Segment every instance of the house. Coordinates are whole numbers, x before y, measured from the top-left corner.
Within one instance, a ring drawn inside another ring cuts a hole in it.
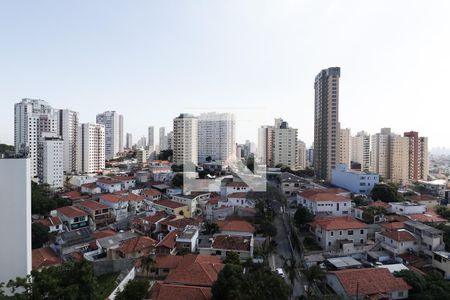
[[[322,248],[326,250],[337,250],[346,253],[351,253],[355,245],[364,245],[367,241],[368,225],[357,220],[351,217],[317,217],[310,225],[310,230],[315,236],[317,241]]]
[[[404,229],[399,230],[385,231],[381,233],[377,234],[377,240],[381,240],[380,247],[386,251],[394,255],[394,256],[413,251],[413,252],[417,252],[418,249],[417,238],[412,234],[408,231]]]
[[[427,208],[424,214],[414,214],[406,215],[410,220],[417,221],[424,223],[447,223],[447,220],[435,212],[433,208]]]
[[[119,195],[115,194],[102,194],[99,199],[99,203],[111,208],[112,209],[112,213],[116,220],[116,221],[124,219],[128,216],[128,204],[129,204],[127,199]]]
[[[288,172],[283,172],[279,177],[279,186],[283,194],[288,197],[294,195],[298,192],[299,192],[303,189],[306,189],[308,183],[305,179],[298,176],[290,173]]]
[[[427,209],[431,209],[434,208],[440,204],[440,203],[439,199],[431,195],[423,194],[424,195],[419,195],[405,196],[406,200],[420,204],[425,205]]]
[[[150,162],[148,167],[150,176],[154,182],[168,182],[172,180],[173,176],[173,172],[169,161],[153,161],[151,162]]]
[[[55,240],[54,249],[62,256],[69,255],[74,252],[79,252],[79,251],[83,252],[88,250],[90,245],[95,239],[89,227],[84,227],[77,230],[72,231],[64,232],[58,235]]]
[[[113,193],[121,196],[123,200],[128,202],[128,210],[130,211],[139,212],[145,210],[146,206],[145,199],[143,196],[135,194],[131,192],[124,192],[126,193],[120,192]]]
[[[374,173],[365,172],[352,170],[349,170],[347,164],[338,164],[332,171],[331,184],[338,187],[343,188],[353,193],[359,194],[370,195],[371,192],[374,186],[379,183],[379,175]]]
[[[64,199],[68,199],[72,203],[80,200],[84,198],[85,198],[80,192],[76,191],[71,191],[60,194],[62,195],[59,196]]]
[[[41,248],[33,249],[32,252],[32,270],[40,270],[47,267],[60,265],[62,262],[61,258],[49,247],[44,247],[46,248]]]
[[[196,251],[197,249],[197,241],[199,234],[199,229],[197,226],[191,225],[187,225],[176,238],[176,245],[177,251],[183,253],[187,252],[188,253],[192,253]]]
[[[220,231],[220,234],[225,235],[233,235],[252,236],[256,231],[256,230],[253,225],[248,222],[244,220],[220,220],[216,222],[219,227]]]
[[[98,253],[104,253],[108,259],[118,259],[122,258],[120,253],[115,251],[117,249],[121,246],[123,242],[137,238],[138,236],[137,234],[130,231],[123,232],[117,233],[111,236],[109,234],[105,237],[97,239],[96,243],[98,249]]]
[[[191,211],[188,206],[188,205],[169,200],[165,199],[161,199],[163,200],[156,201],[154,202],[153,207],[155,210],[160,211],[164,211],[169,214],[171,215],[178,216],[190,217],[191,215]]]
[[[102,225],[106,225],[113,222],[112,208],[93,200],[85,200],[75,205],[79,208],[89,214],[89,216],[97,226]]]
[[[61,232],[64,230],[62,221],[61,220],[58,216],[53,217],[51,216],[45,219],[41,219],[36,221],[35,222],[45,226],[48,227],[50,233],[57,232]]]
[[[198,214],[197,210],[201,207],[199,206],[204,207],[211,196],[211,192],[201,193],[196,193],[192,192],[188,194],[173,195],[172,197],[172,201],[177,202],[183,204],[187,206],[192,216],[194,216]]]
[[[218,206],[233,206],[249,208],[253,208],[255,207],[255,203],[252,199],[247,199],[247,193],[245,192],[239,192],[235,193],[232,193],[227,196],[227,201],[225,202],[220,201]]]
[[[442,251],[436,251],[434,252],[433,253],[432,260],[432,264],[433,268],[437,269],[440,273],[442,273],[445,279],[448,280],[450,279],[450,252]]]
[[[62,222],[64,227],[69,231],[89,226],[88,214],[84,211],[74,206],[64,206],[66,207],[61,207],[54,210],[49,213],[53,217],[59,217]]]
[[[113,176],[112,178],[120,182],[121,182],[122,190],[128,190],[136,187],[136,180],[134,177],[128,176]]]
[[[147,236],[136,236],[136,237],[122,241],[118,247],[111,249],[111,254],[113,259],[118,258],[128,259],[129,258],[138,258],[149,255],[155,253],[155,247],[158,242]]]
[[[353,215],[356,219],[361,220],[365,222],[370,224],[374,224],[381,223],[385,221],[385,215],[390,206],[391,205],[382,201],[375,201],[365,206],[353,207]]]
[[[217,235],[202,243],[199,242],[198,250],[201,255],[216,255],[225,260],[227,252],[234,252],[238,253],[241,260],[244,261],[249,258],[252,258],[253,256],[254,241],[253,236],[229,235]]]
[[[101,188],[102,192],[111,193],[112,193],[123,190],[122,189],[122,182],[118,180],[108,177],[105,177],[101,178],[96,181],[96,185]]]
[[[152,234],[156,233],[161,231],[161,227],[160,222],[164,220],[168,217],[167,213],[163,211],[159,211],[152,215],[140,217],[136,217],[132,220],[131,225],[132,230],[142,235],[152,236]]]
[[[419,253],[422,253],[432,258],[433,251],[439,251],[444,250],[445,246],[443,240],[443,231],[417,221],[404,221],[405,229],[409,231],[414,234],[418,238],[417,242],[419,246]]]
[[[141,195],[144,196],[145,200],[152,201],[156,201],[161,199],[162,193],[159,191],[155,189],[146,189],[142,191]]]
[[[328,286],[338,295],[347,299],[408,299],[408,291],[413,288],[407,284],[402,278],[398,278],[391,274],[387,268],[362,268],[360,269],[351,269],[335,271],[327,273],[326,278]]]
[[[245,192],[246,193],[250,191],[251,190],[249,186],[244,182],[230,182],[226,184],[222,190],[222,196],[227,196],[233,193],[241,192]]]
[[[151,294],[149,294],[148,299],[153,300],[168,300],[179,299],[202,300],[211,300],[212,296],[211,287],[193,286],[189,286],[181,284],[171,284],[159,282],[156,282],[153,286],[151,290]]]
[[[101,192],[101,188],[94,183],[86,183],[82,185],[81,186],[81,193],[90,194],[88,195],[93,195],[100,194]]]
[[[167,231],[182,230],[187,226],[193,225],[194,226],[199,227],[203,220],[202,218],[190,218],[178,217],[176,218],[168,218],[162,221],[161,222],[161,230],[163,231]]]
[[[169,255],[155,255],[154,263],[149,270],[144,270],[141,260],[137,260],[135,264],[136,270],[139,275],[145,275],[155,279],[163,279],[174,269],[178,266],[185,256]]]
[[[349,216],[351,213],[351,199],[347,197],[346,192],[340,189],[311,189],[299,193],[297,196],[297,203],[307,208],[315,215]]]
[[[391,207],[388,210],[389,213],[394,213],[400,215],[422,214],[426,212],[426,206],[422,204],[415,203],[407,201],[402,201],[404,202],[391,202],[389,203]]]
[[[159,255],[174,255],[176,252],[176,238],[178,234],[178,231],[170,231],[156,246],[156,253]]]

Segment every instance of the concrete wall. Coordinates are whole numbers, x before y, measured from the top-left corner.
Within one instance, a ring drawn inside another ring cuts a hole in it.
[[[94,274],[97,276],[104,274],[115,272],[121,272],[133,268],[135,259],[133,258],[129,258],[127,259],[120,259],[116,260],[106,259],[98,260],[93,262],[93,266]]]
[[[0,244],[0,282],[5,282],[16,277],[24,277],[30,273],[32,265],[31,248],[31,186],[30,163],[29,159],[0,159]]]

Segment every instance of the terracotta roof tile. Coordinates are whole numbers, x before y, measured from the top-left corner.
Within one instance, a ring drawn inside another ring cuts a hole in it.
[[[152,249],[156,246],[157,242],[151,238],[146,236],[138,236],[138,237],[124,241],[121,244],[117,249],[117,251],[119,251],[125,254],[127,254],[135,252],[148,250]]]
[[[355,219],[351,217],[316,217],[314,221],[309,224],[313,227],[320,227],[326,230],[352,229],[363,229],[368,227],[368,225]]]
[[[165,268],[172,269],[176,268],[183,259],[183,256],[165,255],[157,255],[155,259],[155,263],[154,267],[157,268]]]
[[[122,202],[126,202],[126,199],[124,199],[120,196],[112,194],[105,194],[100,196],[100,199],[102,199],[109,202],[114,203]]]
[[[49,267],[47,266],[57,265],[62,263],[62,261],[55,253],[51,248],[47,247],[43,248],[32,249],[32,269],[39,269],[43,267]]]
[[[248,237],[241,236],[221,235],[217,235],[214,239],[213,243],[212,244],[212,248],[219,249],[229,250],[246,251],[250,251],[250,245],[251,239]]]
[[[96,201],[91,200],[87,200],[76,204],[78,206],[82,206],[90,209],[91,210],[95,210],[108,209],[109,207]]]
[[[176,218],[178,219],[173,219],[168,221],[167,224],[178,229],[183,229],[188,225],[199,225],[201,222],[201,220],[193,218]]]
[[[248,185],[244,182],[229,182],[231,183],[227,183],[226,186],[229,187],[248,187]]]
[[[330,272],[331,274],[335,274],[341,284],[344,288],[347,295],[353,297],[359,294],[359,296],[374,295],[394,292],[395,291],[402,291],[412,289],[403,279],[394,277],[387,268],[364,268],[362,269],[352,269]]]
[[[175,299],[198,300],[211,300],[212,298],[211,287],[201,287],[171,284],[156,282],[153,287],[151,291],[150,300],[171,300]]]
[[[187,205],[183,204],[173,201],[165,199],[161,200],[159,200],[154,202],[155,204],[166,207],[173,209],[184,207]]]
[[[174,249],[176,245],[176,238],[178,233],[177,230],[176,230],[169,232],[156,246],[157,248],[162,247],[172,249]]]
[[[391,205],[385,202],[378,200],[379,201],[375,201],[367,205],[367,206],[374,207],[381,207],[387,209],[391,207]]]
[[[229,198],[246,198],[247,196],[247,192],[237,192],[235,193],[230,194],[226,197]]]
[[[395,230],[404,228],[404,222],[389,222],[391,223],[385,222],[387,223],[381,223],[380,226],[387,230]]]
[[[149,196],[155,197],[163,194],[159,191],[155,189],[147,189],[142,192],[144,195]]]
[[[112,179],[113,178],[101,178],[97,180],[97,183],[108,184],[112,185],[121,184],[121,181]]]
[[[77,217],[88,216],[88,214],[80,209],[76,207],[72,206],[64,206],[66,207],[61,207],[56,209],[56,212],[57,210],[58,214],[61,214],[69,218],[73,218]]]
[[[80,192],[76,191],[71,191],[61,194],[61,198],[62,197],[68,198],[72,200],[76,200],[80,198],[82,197],[80,196],[82,196]]]
[[[246,221],[242,220],[220,220],[216,222],[218,225],[221,231],[228,231],[247,232],[253,233],[257,231],[256,230],[253,225]]]
[[[80,186],[86,188],[90,189],[94,189],[98,187],[97,186],[95,183],[85,183],[87,184],[83,184]]]
[[[399,242],[404,241],[415,241],[415,237],[410,233],[407,231],[402,230],[399,230],[395,231],[386,231],[380,234],[391,239]]]

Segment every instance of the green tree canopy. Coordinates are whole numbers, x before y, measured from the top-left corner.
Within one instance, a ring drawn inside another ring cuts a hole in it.
[[[149,287],[149,282],[145,280],[131,280],[133,281],[129,281],[125,287],[121,292],[117,293],[115,299],[120,300],[141,300],[145,298],[147,296]]]
[[[295,225],[299,228],[303,228],[307,225],[306,224],[311,222],[314,220],[314,216],[307,208],[303,206],[299,206],[296,211],[294,215],[294,219]]]
[[[37,223],[33,223],[32,226],[32,247],[33,249],[40,248],[46,243],[49,241],[49,229],[47,226]]]
[[[207,234],[213,234],[219,231],[219,227],[217,223],[216,223],[208,220],[204,222],[204,233]]]
[[[182,173],[178,173],[176,174],[175,174],[172,180],[172,184],[176,187],[182,187],[183,185],[183,175]]]
[[[241,265],[241,263],[239,253],[232,251],[230,251],[226,253],[226,257],[223,262],[226,264]]]
[[[381,183],[380,184],[376,184],[373,188],[371,192],[371,196],[373,200],[380,200],[384,202],[395,202],[402,201],[402,196],[398,193],[396,185]]]

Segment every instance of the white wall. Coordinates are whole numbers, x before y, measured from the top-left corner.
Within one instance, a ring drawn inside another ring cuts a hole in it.
[[[18,276],[23,277],[27,275],[31,270],[32,265],[31,248],[31,193],[30,170],[30,163],[29,159],[0,159],[0,239],[1,243],[0,250],[0,282],[5,282]]]

